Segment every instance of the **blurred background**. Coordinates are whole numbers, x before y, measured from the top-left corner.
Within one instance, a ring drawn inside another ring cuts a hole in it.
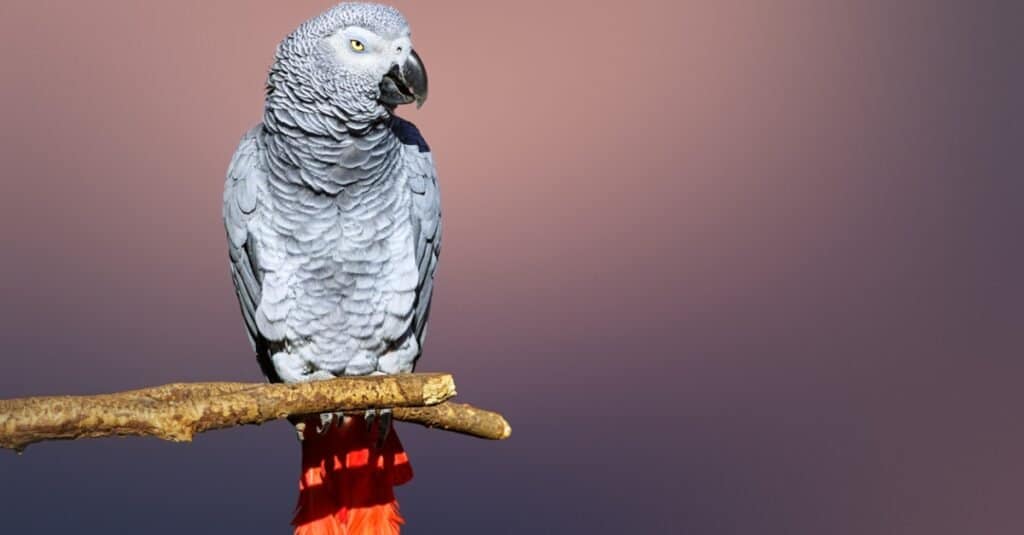
[[[431,76],[431,99],[422,110],[402,109],[431,143],[441,177],[445,225],[444,248],[422,371],[454,371],[462,400],[502,411],[514,425],[513,438],[497,444],[399,424],[418,477],[399,492],[408,533],[1017,534],[1024,531],[1024,431],[1021,420],[1024,335],[1022,109],[1021,8],[984,2],[811,0],[594,3],[522,0],[514,2],[399,2]],[[225,168],[241,134],[261,118],[264,79],[277,41],[331,1],[4,1],[0,9],[0,348],[0,397],[97,393],[179,381],[260,380],[229,279],[220,209]],[[286,423],[203,434],[188,446],[143,438],[36,444],[22,456],[0,451],[0,516],[8,533],[288,534],[299,468],[299,447]]]

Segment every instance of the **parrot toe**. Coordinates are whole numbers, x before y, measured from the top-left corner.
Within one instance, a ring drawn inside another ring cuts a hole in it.
[[[376,444],[378,448],[382,446],[390,431],[392,420],[392,411],[389,407],[382,409],[367,409],[364,415],[367,431],[372,431],[375,421],[377,424],[378,434]]]
[[[320,414],[320,424],[318,424],[316,429],[317,433],[322,435],[325,434],[331,430],[332,426],[336,426],[340,428],[344,423],[344,419],[345,417],[343,412],[334,412],[332,413],[324,413]]]

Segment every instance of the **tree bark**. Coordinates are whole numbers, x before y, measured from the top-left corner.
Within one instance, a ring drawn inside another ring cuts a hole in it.
[[[210,430],[264,422],[289,416],[377,408],[394,408],[394,418],[484,438],[501,439],[511,434],[508,424],[499,414],[460,404],[439,404],[455,395],[454,379],[448,374],[403,374],[366,377],[343,377],[331,380],[292,384],[212,383],[179,383],[119,393],[88,396],[56,396],[0,400],[0,447],[21,451],[30,444],[41,441],[109,436],[151,436],[172,441],[190,441],[194,434]]]
[[[398,420],[420,424],[429,428],[435,428],[495,440],[502,440],[511,436],[511,427],[500,414],[475,407],[471,405],[451,402],[445,402],[437,405],[421,407],[396,407],[393,411],[394,418]]]

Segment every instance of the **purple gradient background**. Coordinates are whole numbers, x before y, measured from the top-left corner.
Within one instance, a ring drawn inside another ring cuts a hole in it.
[[[515,427],[511,441],[492,443],[402,425],[418,478],[399,492],[410,533],[641,533],[1016,534],[1024,532],[1024,432],[1020,418],[1024,339],[1021,223],[1021,14],[969,2],[904,1],[636,2],[602,6],[587,2],[401,2],[431,76],[431,100],[421,111],[407,110],[435,149],[444,196],[445,247],[422,370],[455,371],[462,399],[504,411]],[[5,50],[0,91],[0,297],[1,397],[55,393],[91,393],[185,380],[259,380],[228,277],[220,208],[223,173],[240,135],[260,117],[264,76],[277,41],[301,21],[331,4],[325,1],[5,2],[0,7],[0,49]],[[288,427],[278,424],[205,434],[188,446],[141,439],[39,444],[20,457],[0,452],[0,518],[9,533],[285,533],[295,497],[299,450]]]

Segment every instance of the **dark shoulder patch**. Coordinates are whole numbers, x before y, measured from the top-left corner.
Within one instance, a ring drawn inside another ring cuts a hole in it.
[[[396,116],[392,116],[390,123],[390,129],[398,138],[403,144],[418,147],[420,153],[429,152],[431,150],[415,125],[408,121]]]

